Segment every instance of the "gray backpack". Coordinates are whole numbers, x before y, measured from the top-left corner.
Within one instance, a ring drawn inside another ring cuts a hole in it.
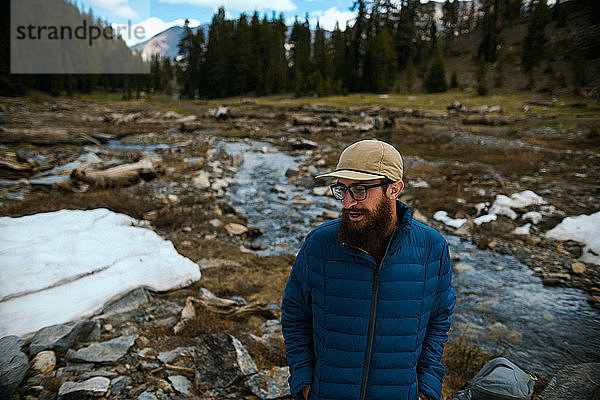
[[[529,400],[534,390],[534,386],[536,379],[505,358],[499,357],[487,362],[469,383],[451,397],[452,400]]]

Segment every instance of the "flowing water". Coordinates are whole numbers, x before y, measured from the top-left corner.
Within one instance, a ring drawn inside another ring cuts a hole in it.
[[[499,352],[540,376],[550,377],[563,365],[600,360],[600,312],[590,307],[586,300],[586,294],[577,289],[544,287],[540,279],[532,276],[532,271],[512,257],[488,251],[482,251],[454,236],[446,236],[452,252],[460,257],[453,279],[457,302],[452,321],[451,339],[456,340],[463,338],[491,353]],[[249,225],[259,227],[263,233],[260,241],[268,248],[260,254],[295,253],[299,249],[302,239],[315,225],[311,222],[326,210],[339,211],[340,204],[328,196],[315,196],[310,189],[290,184],[284,173],[289,167],[301,165],[303,160],[275,150],[269,144],[260,142],[221,142],[216,143],[221,150],[231,154],[242,153],[243,161],[236,176],[236,183],[228,188],[228,201],[247,218]]]

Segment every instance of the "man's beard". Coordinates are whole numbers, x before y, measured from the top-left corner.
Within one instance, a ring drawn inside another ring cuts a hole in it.
[[[392,208],[390,203],[387,199],[383,198],[373,211],[365,209],[353,207],[349,209],[343,209],[342,212],[341,222],[337,232],[339,240],[343,243],[373,253],[383,246],[388,238],[391,231],[392,212]],[[355,211],[360,210],[363,214],[363,218],[359,221],[355,222],[351,221],[348,214],[350,210]]]

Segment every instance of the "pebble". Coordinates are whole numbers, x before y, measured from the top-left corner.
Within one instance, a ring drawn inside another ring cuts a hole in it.
[[[474,269],[472,266],[466,263],[462,262],[458,262],[453,265],[453,270],[457,273],[465,273],[473,271]]]
[[[225,225],[225,230],[226,228],[227,232],[233,235],[240,235],[245,233],[248,232],[248,228],[245,226],[240,224],[234,223],[227,223],[229,224]]]
[[[586,267],[584,263],[580,262],[576,262],[572,264],[571,265],[571,271],[576,274],[582,274],[586,272]]]

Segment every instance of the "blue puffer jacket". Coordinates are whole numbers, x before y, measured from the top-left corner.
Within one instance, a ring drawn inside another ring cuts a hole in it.
[[[310,400],[331,399],[360,400],[362,391],[365,400],[416,400],[419,392],[439,400],[445,370],[440,362],[455,301],[455,296],[451,282],[451,269],[448,246],[444,238],[433,229],[412,219],[410,211],[405,204],[397,202],[399,222],[395,229],[380,268],[375,263],[374,258],[364,251],[341,244],[337,238],[338,219],[322,224],[308,235],[297,257],[285,289],[282,306],[282,324],[290,375],[289,382],[292,395],[297,400],[303,399],[302,388],[311,383]],[[376,315],[370,322],[370,314]]]

